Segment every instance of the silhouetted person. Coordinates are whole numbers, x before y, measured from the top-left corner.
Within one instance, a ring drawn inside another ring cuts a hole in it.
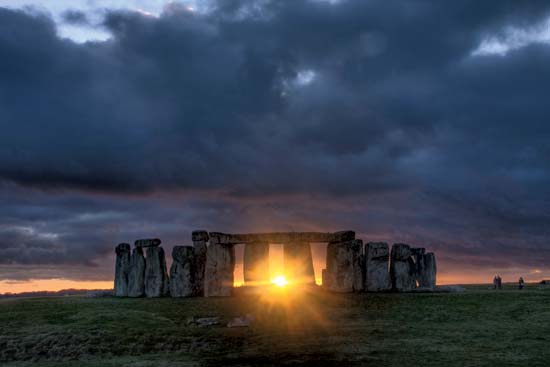
[[[518,282],[518,286],[519,290],[522,290],[524,287],[524,279],[521,277],[520,277]]]
[[[493,279],[493,289],[495,289],[496,291],[498,284],[498,280],[496,274]]]
[[[502,288],[502,279],[499,274],[498,276],[497,274],[497,288],[500,289]]]

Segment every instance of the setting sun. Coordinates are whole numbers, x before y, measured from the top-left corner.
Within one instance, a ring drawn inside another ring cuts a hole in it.
[[[281,275],[282,276],[278,276],[273,279],[272,278],[272,283],[279,287],[285,287],[288,283],[288,282],[285,277]]]

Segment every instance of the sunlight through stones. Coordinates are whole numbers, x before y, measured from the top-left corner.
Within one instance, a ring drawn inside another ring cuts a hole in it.
[[[174,246],[172,253],[172,263],[168,277],[164,250],[159,239],[142,239],[135,241],[135,247],[130,255],[130,244],[123,243],[116,246],[115,282],[115,295],[119,297],[159,297],[163,296],[182,297],[202,296],[209,297],[225,297],[234,295],[236,258],[234,246],[244,244],[243,271],[245,288],[260,287],[278,287],[315,286],[315,279],[311,243],[327,243],[326,268],[322,270],[322,289],[337,293],[434,291],[436,287],[436,260],[433,252],[426,252],[425,248],[412,248],[408,244],[396,243],[390,248],[385,242],[369,242],[364,245],[362,240],[356,239],[354,231],[343,231],[330,233],[312,232],[288,232],[232,234],[199,230],[192,233],[193,246]],[[270,280],[269,255],[270,244],[283,244],[284,273]],[[146,257],[142,252],[146,248]]]

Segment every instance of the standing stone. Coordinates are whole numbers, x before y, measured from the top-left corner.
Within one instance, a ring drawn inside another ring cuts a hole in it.
[[[331,279],[330,274],[326,268],[324,269],[322,269],[322,287],[327,290],[331,288]]]
[[[389,268],[389,247],[387,243],[381,242],[371,242],[366,244],[365,249],[365,288],[367,292],[389,291],[391,288],[391,282]]]
[[[398,291],[409,291],[415,289],[416,285],[416,268],[409,245],[403,244],[394,244],[391,251],[390,275],[391,277],[393,290]]]
[[[235,256],[235,251],[233,245],[209,242],[207,246],[205,271],[204,276],[204,294],[206,297],[225,296],[230,296],[233,294],[234,278]]]
[[[194,267],[194,248],[190,246],[174,246],[172,253],[172,258],[173,260],[170,271],[170,295],[173,297],[188,297],[193,296],[195,291],[194,284],[194,278],[195,274]]]
[[[114,292],[115,296],[120,297],[128,297],[128,281],[130,266],[130,245],[126,243],[122,243],[117,246],[115,251],[116,253],[115,278],[114,285]]]
[[[245,285],[250,286],[259,286],[269,284],[269,243],[263,243],[260,242],[256,243],[245,243],[243,263]]]
[[[192,231],[192,238],[194,249],[194,254],[195,258],[194,269],[195,272],[194,277],[194,284],[195,290],[194,292],[196,296],[204,296],[204,284],[205,270],[207,254],[207,242],[209,238],[208,232],[199,230],[200,231]]]
[[[344,293],[362,290],[362,275],[360,261],[362,243],[361,239],[343,242],[332,242],[327,245],[326,269],[326,273],[325,277],[327,281],[325,288],[331,291]]]
[[[144,296],[144,290],[145,268],[146,264],[145,259],[143,254],[143,250],[141,247],[133,248],[132,254],[130,258],[129,281],[128,297],[140,297]]]
[[[284,244],[283,253],[285,275],[288,281],[295,284],[315,284],[315,277],[310,244],[305,242],[297,242],[295,243],[290,243]]]
[[[160,297],[169,293],[169,283],[166,265],[164,249],[161,247],[147,247],[146,256],[145,279],[145,295],[148,297]]]
[[[416,264],[417,270],[417,279],[419,287],[431,289],[435,289],[436,285],[436,262],[434,253],[430,252],[419,256]]]
[[[414,262],[415,282],[417,286],[420,286],[420,278],[422,277],[423,269],[423,265],[425,254],[425,248],[412,248],[410,249],[411,253],[411,257]]]
[[[422,272],[421,266],[421,262],[423,262],[423,258],[425,255],[425,248],[412,248],[410,249],[411,253],[411,257],[414,262],[415,266],[414,268],[415,270],[415,281],[416,281],[418,285],[418,282]]]
[[[364,291],[364,276],[363,278],[364,269],[363,240],[352,240],[352,253],[353,279],[353,292],[359,292]]]

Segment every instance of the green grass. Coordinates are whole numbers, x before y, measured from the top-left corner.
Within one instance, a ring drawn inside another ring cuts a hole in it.
[[[508,285],[501,291],[488,290],[486,286],[470,286],[465,294],[381,294],[339,295],[314,292],[280,303],[250,295],[224,299],[128,299],[71,297],[56,298],[10,299],[0,301],[0,361],[2,366],[233,366],[365,366],[550,366],[550,290],[531,285],[521,292]],[[224,326],[231,317],[252,313],[257,319],[250,328],[231,329]],[[221,316],[222,325],[210,327],[189,326],[186,321],[191,316]]]

